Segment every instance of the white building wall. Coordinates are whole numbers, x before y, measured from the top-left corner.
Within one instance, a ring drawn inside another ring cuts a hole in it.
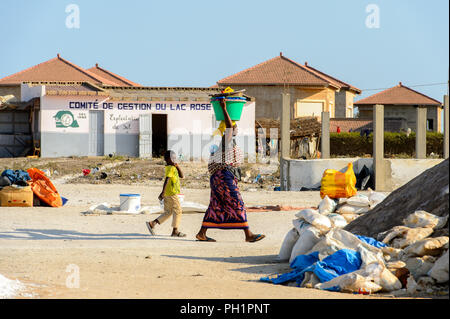
[[[209,147],[214,141],[212,134],[219,123],[214,120],[214,112],[209,102],[187,101],[111,101],[106,97],[66,96],[42,96],[41,101],[41,117],[40,121],[41,133],[41,151],[42,157],[74,156],[86,156],[89,152],[89,110],[104,110],[104,154],[115,153],[119,155],[139,156],[139,114],[167,114],[167,142],[168,148],[173,150],[184,159],[190,159],[194,160],[207,159],[209,155]],[[237,141],[250,159],[255,157],[255,102],[249,102],[244,107],[241,121],[238,122],[239,130]],[[76,123],[66,126],[61,121],[61,111],[66,114],[70,113]]]

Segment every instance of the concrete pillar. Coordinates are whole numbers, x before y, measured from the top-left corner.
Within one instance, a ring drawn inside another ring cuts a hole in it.
[[[444,159],[449,158],[449,109],[449,97],[448,95],[444,95],[444,144],[443,149],[444,147],[443,156],[444,154]]]
[[[288,190],[288,162],[287,162],[290,157],[290,93],[282,93],[282,107],[280,123],[280,128],[281,134],[280,138],[281,142],[280,149],[281,149],[280,164],[280,188],[283,192]]]
[[[282,93],[282,108],[280,125],[281,135],[281,158],[290,158],[290,93]]]
[[[322,112],[321,115],[321,146],[321,158],[326,159],[330,158],[330,113],[328,112]]]
[[[418,106],[416,109],[416,138],[415,142],[416,142],[415,148],[416,152],[416,159],[425,159],[426,157],[426,134],[427,108],[422,106]]]
[[[384,155],[384,105],[375,105],[373,108],[373,165],[375,181],[375,191],[383,191],[386,189],[385,180],[386,174],[385,170]]]

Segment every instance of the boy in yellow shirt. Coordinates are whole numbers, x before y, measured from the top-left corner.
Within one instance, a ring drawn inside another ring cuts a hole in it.
[[[162,191],[158,198],[160,201],[164,199],[164,212],[159,217],[152,221],[146,223],[148,229],[151,234],[155,236],[154,228],[157,224],[161,224],[167,220],[172,214],[172,224],[173,230],[171,236],[176,237],[184,237],[187,235],[177,230],[181,220],[182,211],[178,196],[180,193],[180,182],[179,178],[184,178],[183,173],[175,161],[176,157],[174,151],[169,150],[164,153],[164,158],[166,162],[165,173],[165,179]]]

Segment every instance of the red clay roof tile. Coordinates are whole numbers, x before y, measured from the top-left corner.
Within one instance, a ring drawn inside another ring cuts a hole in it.
[[[142,86],[125,78],[105,69],[100,67],[97,64],[93,67],[86,70],[90,71],[90,72],[107,79],[112,82],[113,82],[118,86]]]
[[[218,81],[217,84],[222,85],[270,85],[276,84],[281,85],[286,84],[304,86],[331,86],[338,89],[348,87],[360,92],[360,90],[330,76],[311,67],[305,66],[287,58],[280,53],[280,55],[230,76]]]
[[[50,81],[54,82],[61,81],[91,82],[95,84],[118,85],[114,82],[107,79],[82,68],[62,58],[58,53],[57,57],[31,67],[0,79],[0,84],[19,84],[23,82],[31,82]]]
[[[373,105],[377,104],[388,105],[435,105],[439,106],[443,104],[442,103],[434,99],[412,89],[405,86],[400,82],[398,85],[375,94],[360,100],[354,103],[354,106],[365,105]]]

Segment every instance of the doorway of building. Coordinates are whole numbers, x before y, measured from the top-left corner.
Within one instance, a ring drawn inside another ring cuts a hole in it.
[[[154,157],[162,156],[167,148],[167,114],[152,114],[152,152]]]
[[[89,111],[89,151],[88,155],[93,156],[99,156],[104,155],[104,115],[103,111]]]

